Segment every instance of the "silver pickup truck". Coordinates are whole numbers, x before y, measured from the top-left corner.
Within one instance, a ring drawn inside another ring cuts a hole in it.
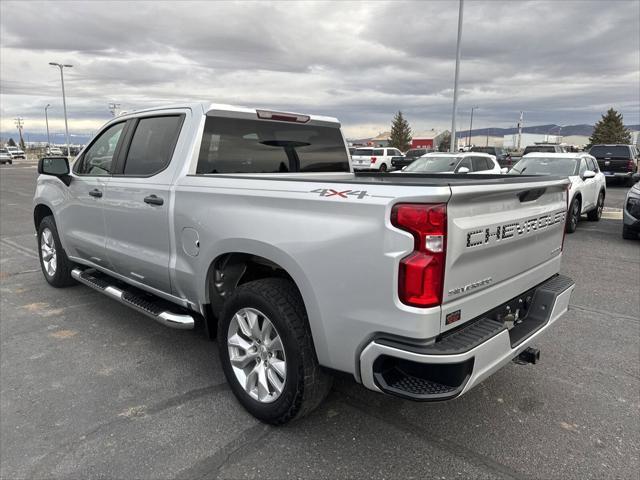
[[[79,281],[172,328],[200,328],[218,342],[222,366],[235,395],[248,411],[263,421],[280,425],[317,407],[330,389],[333,371],[347,372],[368,389],[419,401],[447,400],[460,396],[510,361],[535,363],[540,353],[530,344],[567,310],[574,282],[559,274],[567,204],[568,179],[534,176],[353,173],[338,120],[332,118],[218,105],[192,104],[133,112],[110,120],[79,155],[71,167],[64,156],[41,159],[33,209],[42,269],[48,283],[59,288]]]

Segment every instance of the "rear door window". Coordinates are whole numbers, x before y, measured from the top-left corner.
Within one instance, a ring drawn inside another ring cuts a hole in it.
[[[384,156],[384,149],[374,149],[373,154],[373,156]]]
[[[328,172],[346,172],[350,171],[348,155],[340,129],[336,127],[273,121],[210,117],[206,119],[196,174],[244,173]],[[353,156],[370,155],[371,149],[357,149]]]
[[[170,162],[180,130],[182,124],[183,116],[176,115],[145,118],[139,120],[132,138],[127,155],[123,173],[127,176],[151,176],[165,169]]]
[[[485,171],[489,169],[487,161],[488,160],[484,157],[473,157],[472,159],[473,171]]]

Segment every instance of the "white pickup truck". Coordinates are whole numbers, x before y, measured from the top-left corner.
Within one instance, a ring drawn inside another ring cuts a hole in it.
[[[487,175],[354,173],[337,119],[210,104],[191,104],[139,111],[111,119],[70,166],[64,157],[41,158],[33,211],[44,278],[57,288],[79,281],[172,328],[200,328],[217,338],[222,365],[233,392],[248,411],[265,422],[280,424],[308,413],[320,403],[331,387],[331,371],[344,371],[371,390],[420,401],[448,400],[463,394],[511,360],[535,363],[539,353],[530,344],[567,310],[574,282],[559,274],[567,203],[568,179],[558,177]]]

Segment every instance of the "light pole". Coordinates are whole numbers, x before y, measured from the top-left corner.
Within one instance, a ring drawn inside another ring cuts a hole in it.
[[[50,137],[48,119],[48,114],[47,112],[48,108],[52,105],[48,104],[47,104],[44,109],[45,115],[46,124],[47,138],[47,147],[50,147]]]
[[[67,156],[70,156],[70,146],[68,129],[68,125],[66,103],[66,98],[65,94],[64,81],[63,71],[64,67],[69,68],[73,67],[73,65],[67,64],[61,64],[53,62],[49,62],[50,65],[59,67],[60,71],[62,88],[63,104],[64,112],[65,128],[66,138]]]
[[[470,123],[469,134],[468,147],[471,148],[471,133],[473,121],[473,114],[474,110],[480,108],[477,106],[473,106],[471,109]]]
[[[461,38],[462,32],[463,10],[463,0],[459,0],[458,32],[457,39],[456,60],[454,84],[453,106],[450,151],[455,153],[456,137],[456,120],[457,106],[458,88],[459,68],[461,52]]]

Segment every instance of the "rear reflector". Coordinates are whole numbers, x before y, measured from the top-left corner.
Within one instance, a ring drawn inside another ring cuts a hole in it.
[[[300,123],[306,123],[310,121],[310,117],[306,115],[302,115],[291,113],[287,113],[270,111],[260,110],[256,110],[258,118],[263,119],[281,121]]]
[[[400,261],[398,293],[401,301],[407,305],[425,308],[440,305],[442,300],[446,246],[446,204],[398,204],[393,207],[391,215],[391,221],[394,226],[412,234],[414,238],[414,251]]]

